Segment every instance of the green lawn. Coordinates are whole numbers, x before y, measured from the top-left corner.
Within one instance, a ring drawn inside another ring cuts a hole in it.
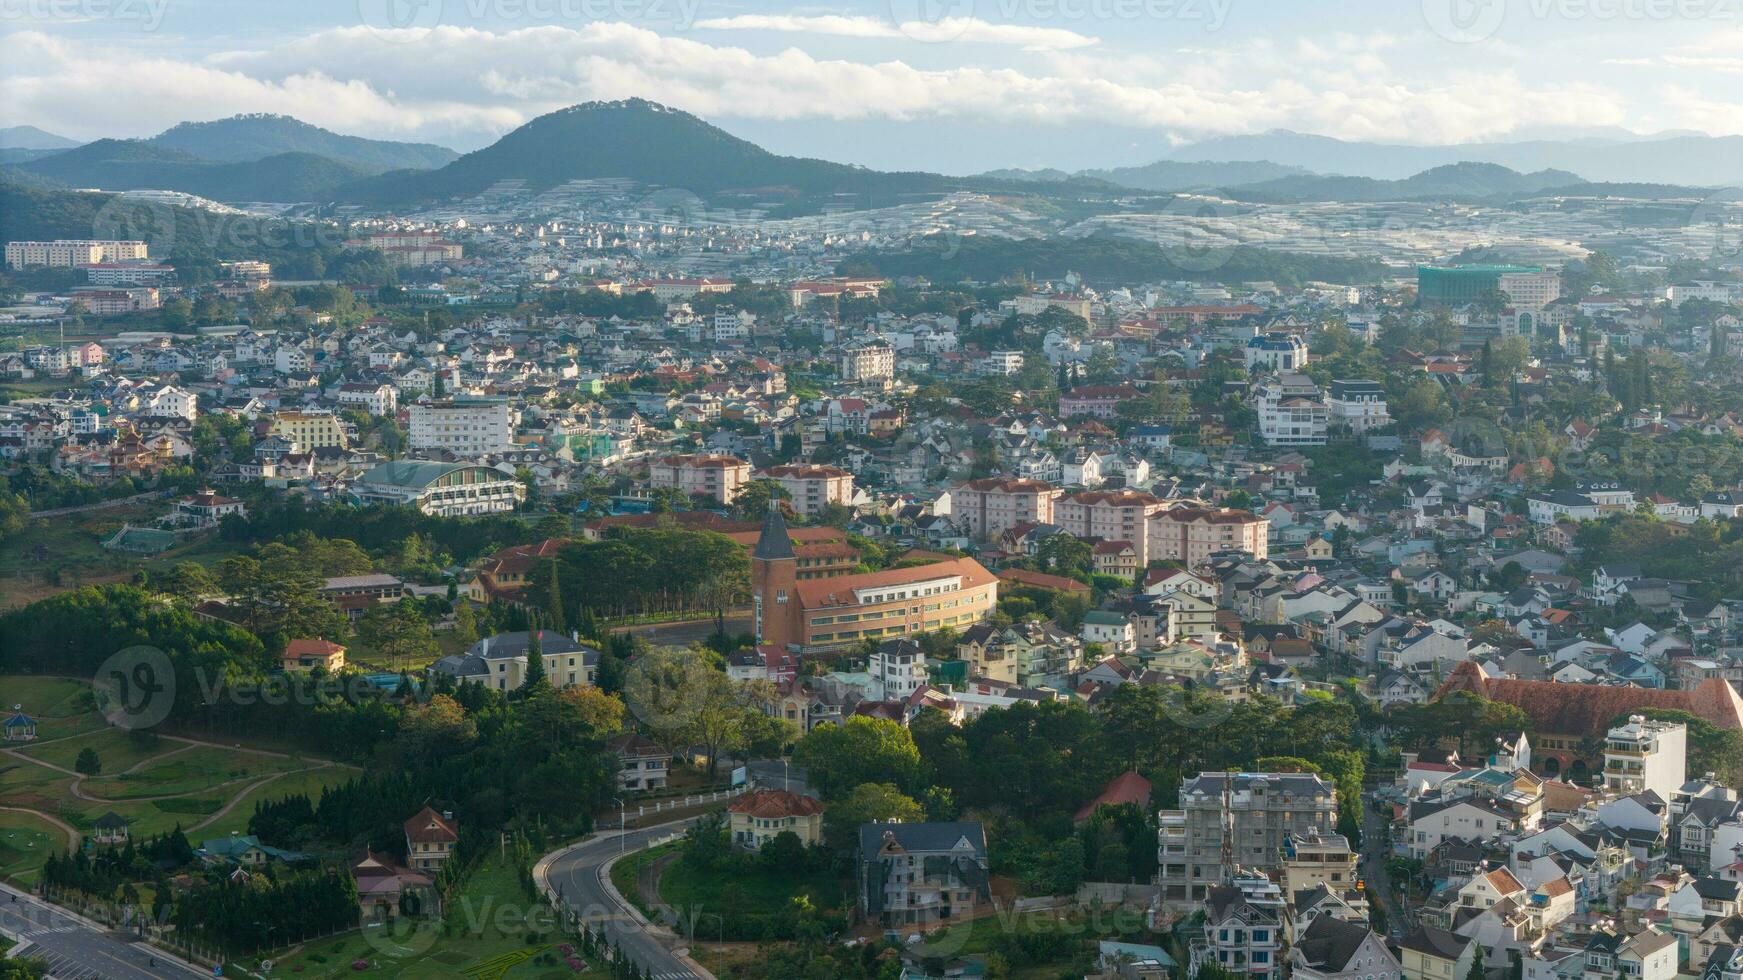
[[[90,689],[88,684],[70,678],[23,675],[0,675],[0,685],[5,691],[3,709],[10,709],[13,704],[23,704],[25,713],[41,721],[84,714],[90,710],[89,702],[82,698]]]
[[[405,935],[390,935],[381,927],[351,932],[272,957],[274,976],[295,976],[312,980],[353,976],[352,962],[362,958],[370,961],[369,976],[407,978],[502,977],[512,980],[550,980],[575,976],[554,947],[571,941],[553,930],[543,906],[528,899],[512,866],[491,856],[481,864],[446,910],[445,926]],[[255,959],[236,964],[243,969],[256,969],[259,961]],[[529,941],[529,934],[543,930],[543,938]],[[536,907],[541,913],[528,915]]]
[[[794,896],[805,895],[819,909],[837,909],[848,899],[844,881],[826,872],[807,871],[799,873],[765,871],[759,868],[748,873],[725,875],[695,869],[680,859],[666,865],[660,877],[658,888],[661,900],[676,908],[718,909],[724,907],[770,910],[782,909]]]
[[[21,752],[33,759],[67,769],[73,769],[78,756],[87,747],[97,752],[102,773],[115,774],[144,761],[186,747],[184,743],[158,737],[136,738],[133,733],[118,728],[109,728],[74,737],[20,747]]]
[[[198,837],[213,838],[226,836],[233,831],[245,832],[257,802],[275,800],[305,792],[313,803],[317,803],[324,788],[340,785],[356,777],[356,770],[334,766],[286,775],[248,793],[223,817],[198,831]]]
[[[50,855],[64,851],[67,844],[66,835],[62,830],[47,821],[33,815],[0,810],[0,876],[28,884],[32,882]]]
[[[92,796],[111,800],[125,800],[149,797],[200,793],[228,782],[302,767],[302,763],[294,759],[234,749],[199,746],[147,765],[133,772],[90,779],[83,784],[84,791]],[[233,789],[238,792],[243,786],[237,785]]]

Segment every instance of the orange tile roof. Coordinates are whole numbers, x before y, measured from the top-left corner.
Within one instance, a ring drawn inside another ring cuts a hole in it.
[[[893,586],[956,575],[964,579],[961,587],[968,589],[997,581],[992,573],[972,559],[964,558],[912,567],[892,569],[854,575],[839,576],[797,582],[796,588],[802,607],[808,609],[857,604],[853,593],[858,589]]]
[[[1561,734],[1603,735],[1618,717],[1645,707],[1686,711],[1725,729],[1743,729],[1743,698],[1722,678],[1708,678],[1689,691],[1565,683],[1487,677],[1473,661],[1459,664],[1435,694],[1436,700],[1454,691],[1469,691],[1487,699],[1515,705],[1531,717],[1534,731]]]

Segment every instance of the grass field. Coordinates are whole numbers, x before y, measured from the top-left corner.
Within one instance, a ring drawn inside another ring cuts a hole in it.
[[[335,766],[303,772],[286,774],[259,788],[248,792],[226,815],[196,832],[202,838],[224,837],[233,831],[244,832],[258,802],[275,800],[305,792],[312,802],[318,804],[321,792],[328,787],[340,785],[356,777],[355,770]]]
[[[114,728],[106,728],[85,734],[43,743],[30,743],[17,750],[35,760],[68,769],[73,769],[78,756],[86,747],[95,750],[104,773],[115,774],[144,761],[185,747],[184,743],[149,736],[135,737],[134,733]]]
[[[231,781],[299,768],[302,764],[292,759],[236,749],[199,746],[144,765],[135,771],[86,780],[83,787],[90,796],[116,800],[199,793]]]
[[[495,858],[487,858],[467,881],[460,894],[446,909],[444,928],[395,936],[382,927],[348,933],[310,944],[299,951],[273,956],[273,975],[306,978],[338,978],[354,975],[353,962],[359,959],[368,960],[370,977],[414,978],[501,977],[511,980],[553,980],[575,976],[555,947],[570,941],[555,931],[543,906],[528,899],[512,866]],[[251,971],[259,966],[258,958],[236,964]]]
[[[66,835],[62,830],[47,821],[33,815],[8,811],[0,811],[0,875],[27,884],[32,882],[50,855],[64,851],[67,845]]]
[[[84,696],[89,690],[89,685],[67,678],[11,675],[4,678],[6,709],[17,702],[23,704],[25,712],[40,721],[87,713],[91,708]]]
[[[243,544],[219,540],[215,535],[201,535],[162,554],[148,557],[105,551],[99,546],[125,523],[150,524],[168,510],[168,501],[155,500],[84,513],[30,521],[24,529],[0,543],[0,610],[15,608],[79,587],[124,580],[140,568],[161,572],[186,559],[209,565],[243,548]]]

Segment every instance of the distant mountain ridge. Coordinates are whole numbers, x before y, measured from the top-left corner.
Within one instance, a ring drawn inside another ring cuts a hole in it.
[[[1267,160],[1190,162],[1162,160],[1145,165],[1105,169],[1084,170],[1072,173],[1057,169],[1027,170],[1006,169],[990,171],[979,176],[985,178],[1046,183],[1076,179],[1102,181],[1119,187],[1163,193],[1233,187],[1293,176],[1312,174],[1304,168],[1274,163]]]
[[[1553,188],[1572,187],[1585,183],[1581,176],[1567,171],[1543,170],[1526,175],[1500,165],[1467,161],[1433,168],[1400,180],[1382,180],[1364,177],[1307,175],[1287,177],[1244,185],[1225,192],[1239,200],[1287,203],[1322,201],[1365,202],[1435,199],[1469,200],[1536,194]]]
[[[325,157],[370,174],[403,169],[431,169],[448,164],[460,156],[456,151],[432,144],[388,141],[338,134],[284,115],[264,114],[245,114],[223,119],[201,122],[184,122],[142,142],[183,151],[209,161],[231,163],[258,160],[284,153],[302,153]]]
[[[17,165],[23,172],[74,187],[91,187],[109,191],[152,189],[181,191],[224,202],[253,201],[295,202],[322,199],[335,189],[365,176],[362,169],[311,153],[281,153],[259,159],[229,163],[207,160],[181,150],[142,141],[105,139]]]
[[[1493,163],[1527,174],[1546,169],[1576,171],[1591,181],[1712,187],[1743,185],[1743,136],[1663,134],[1632,140],[1599,137],[1425,146],[1352,141],[1276,129],[1262,134],[1217,137],[1169,150],[1162,155],[1173,162],[1203,162],[1232,159],[1269,160],[1318,172],[1396,181],[1441,166],[1463,162]]]
[[[9,150],[53,150],[68,149],[80,145],[78,141],[28,125],[18,125],[9,127],[0,128],[0,149]]]

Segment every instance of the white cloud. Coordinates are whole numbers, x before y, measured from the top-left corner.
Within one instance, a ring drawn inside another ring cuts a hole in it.
[[[1198,51],[1046,50],[1023,68],[997,63],[922,67],[893,57],[879,61],[818,58],[797,46],[761,53],[622,23],[594,22],[579,27],[541,26],[500,32],[453,26],[383,32],[364,27],[323,30],[264,49],[234,50],[197,60],[85,43],[74,45],[36,32],[13,33],[5,44],[14,57],[0,69],[0,113],[79,136],[144,135],[184,120],[258,111],[287,113],[337,131],[474,145],[544,112],[577,102],[641,96],[713,119],[970,120],[1021,124],[1086,123],[1153,130],[1170,139],[1286,128],[1354,139],[1428,143],[1496,138],[1525,125],[1618,125],[1629,118],[1625,99],[1596,83],[1557,81],[1532,83],[1506,71],[1471,67],[1426,79],[1407,71],[1412,55],[1384,36],[1327,35],[1309,46],[1239,39]],[[865,18],[823,16],[786,19],[823,33],[896,29]],[[732,29],[788,34],[784,28],[731,17]],[[972,50],[966,46],[934,45],[927,55]]]
[[[909,21],[893,24],[869,17],[834,15],[807,16],[786,14],[747,14],[728,17],[699,20],[695,26],[700,29],[742,31],[763,31],[891,40],[909,39],[929,43],[956,41],[1015,46],[1031,51],[1062,50],[1096,45],[1099,40],[1067,29],[991,23],[977,18],[944,18],[935,22]]]

